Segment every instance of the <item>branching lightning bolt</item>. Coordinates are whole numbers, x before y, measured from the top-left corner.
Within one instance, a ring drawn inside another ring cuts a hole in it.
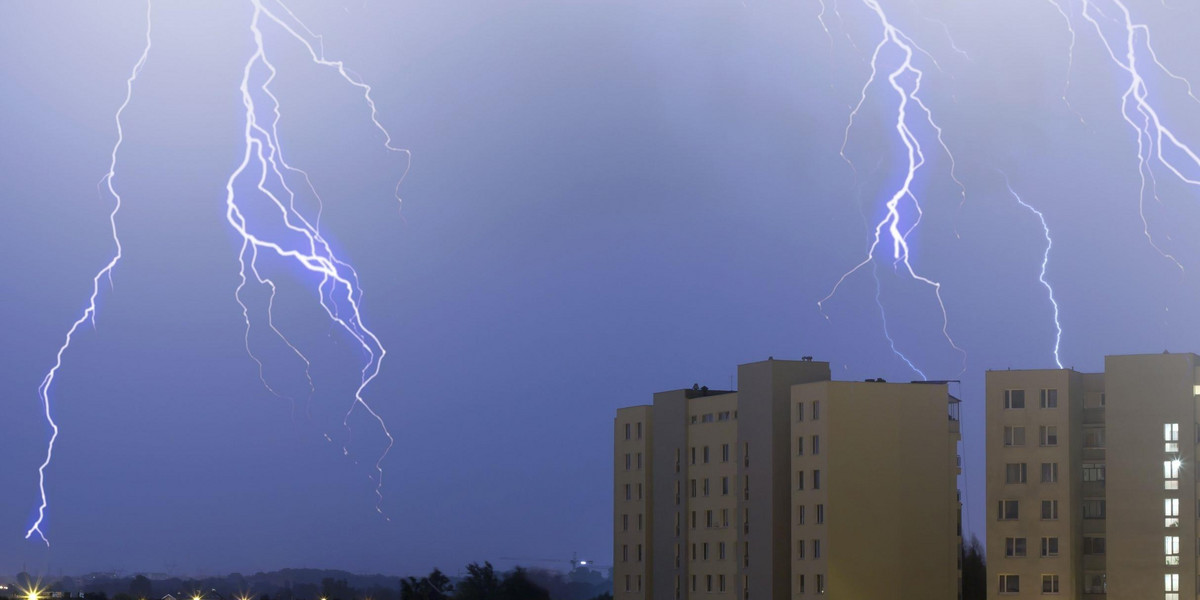
[[[1054,296],[1053,288],[1046,278],[1050,254],[1053,244],[1049,227],[1043,213],[1023,200],[1012,187],[1006,174],[1004,175],[1006,187],[1011,195],[1018,203],[1036,216],[1040,221],[1046,243],[1038,279],[1047,290],[1048,298],[1053,308],[1053,315],[1056,332],[1053,354],[1058,368],[1063,368],[1059,353],[1062,335],[1062,328],[1059,316],[1059,306]]]
[[[923,71],[913,64],[915,52],[921,52],[937,65],[936,60],[899,29],[891,24],[877,0],[863,0],[864,5],[877,15],[884,33],[872,53],[870,76],[862,88],[859,102],[851,111],[841,152],[843,159],[853,167],[845,151],[855,119],[867,100],[869,89],[879,75],[881,53],[890,48],[900,53],[904,59],[886,78],[897,97],[895,130],[906,150],[906,171],[901,185],[893,191],[885,205],[886,214],[875,226],[872,241],[863,260],[840,277],[829,293],[817,303],[823,315],[824,304],[832,298],[848,278],[876,260],[876,251],[883,241],[885,230],[892,245],[892,268],[903,270],[912,279],[932,289],[942,316],[942,334],[950,346],[961,355],[964,371],[966,367],[966,352],[956,344],[949,332],[949,319],[941,289],[942,284],[918,273],[911,263],[908,237],[919,223],[921,211],[920,204],[912,189],[916,174],[926,162],[920,139],[910,126],[910,105],[915,105],[928,125],[936,132],[936,141],[949,158],[951,176],[965,196],[965,189],[954,174],[954,159],[942,137],[942,129],[934,120],[931,111],[919,95]],[[924,379],[924,373],[899,350],[887,330],[885,317],[885,334],[895,354]],[[907,219],[901,214],[900,205],[907,198],[918,216],[914,219]],[[886,313],[877,293],[876,299],[882,314]],[[911,78],[907,87],[901,82],[901,78]]]
[[[134,83],[146,63],[151,49],[152,33],[152,4],[148,0],[146,10],[146,22],[145,45],[126,82],[126,96],[114,115],[117,137],[110,155],[109,169],[100,181],[114,200],[114,206],[108,217],[115,251],[110,259],[93,277],[92,291],[87,306],[80,317],[73,322],[56,354],[54,365],[45,375],[38,389],[38,393],[44,409],[45,417],[52,430],[44,460],[38,468],[40,501],[36,519],[25,535],[26,540],[36,534],[48,547],[49,541],[43,529],[48,501],[45,484],[47,470],[53,458],[53,449],[59,433],[59,428],[53,418],[50,392],[57,374],[63,363],[63,358],[79,328],[86,322],[90,322],[94,328],[101,279],[107,278],[112,286],[112,273],[122,257],[122,248],[116,224],[117,216],[121,208],[121,197],[114,185],[118,155],[124,139],[122,116],[132,98]]]
[[[1200,186],[1200,182],[1195,175],[1187,175],[1184,171],[1200,172],[1200,157],[1165,124],[1149,99],[1150,91],[1139,62],[1139,48],[1145,49],[1141,56],[1147,56],[1154,67],[1172,79],[1185,85],[1189,97],[1194,101],[1199,102],[1189,81],[1170,70],[1159,59],[1153,47],[1148,25],[1134,22],[1128,7],[1120,0],[1111,0],[1110,4],[1120,12],[1120,18],[1112,17],[1096,6],[1095,0],[1082,0],[1082,17],[1093,26],[1111,59],[1129,78],[1128,86],[1122,95],[1121,109],[1123,118],[1134,132],[1137,139],[1137,157],[1140,182],[1139,197],[1139,211],[1143,224],[1143,232],[1152,247],[1182,270],[1183,266],[1176,257],[1162,249],[1154,240],[1144,210],[1147,188],[1156,201],[1160,201],[1153,167],[1156,163],[1187,185]],[[1112,21],[1120,27],[1123,34],[1119,40],[1109,40],[1096,15]],[[1181,165],[1164,155],[1164,147],[1172,149],[1183,157]]]
[[[361,90],[369,108],[371,121],[383,135],[385,149],[409,156],[407,151],[393,145],[390,133],[379,121],[370,87],[348,71],[342,62],[325,59],[322,41],[281,2],[273,3],[282,11],[278,14],[266,6],[262,0],[251,0],[254,9],[249,26],[256,46],[244,67],[240,87],[245,114],[243,158],[226,183],[226,219],[243,241],[238,257],[240,282],[235,291],[235,297],[242,310],[245,321],[247,350],[261,368],[262,364],[250,349],[249,338],[251,319],[242,292],[248,282],[247,270],[258,283],[269,288],[268,327],[305,363],[307,374],[308,358],[275,327],[271,314],[276,291],[275,283],[260,272],[260,252],[277,255],[320,277],[316,287],[321,307],[336,326],[351,336],[363,353],[364,361],[354,399],[343,420],[343,425],[349,429],[349,418],[359,406],[376,421],[387,440],[386,446],[374,463],[377,502],[376,510],[381,513],[383,471],[382,464],[395,441],[382,417],[366,400],[365,391],[379,374],[382,362],[387,353],[376,334],[364,324],[361,308],[362,291],[355,270],[347,263],[338,258],[319,230],[319,217],[309,220],[296,207],[294,192],[287,182],[287,173],[298,174],[311,189],[308,174],[284,161],[278,130],[281,113],[280,103],[269,87],[277,72],[269,58],[262,28],[264,20],[275,24],[305,48],[315,64],[333,69],[349,84]],[[247,202],[265,199],[287,233],[287,239],[271,239],[267,233],[257,230],[247,217]],[[260,90],[273,117],[269,124],[261,123],[254,89]],[[248,200],[235,190],[236,183],[243,178],[251,178],[256,193]],[[257,87],[251,84],[256,70],[265,70],[268,74]]]

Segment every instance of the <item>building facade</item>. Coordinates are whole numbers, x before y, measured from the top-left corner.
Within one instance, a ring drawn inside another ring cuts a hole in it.
[[[989,598],[1033,598],[1051,594],[1067,598],[1128,600],[1197,598],[1198,522],[1196,443],[1200,440],[1197,402],[1200,380],[1200,358],[1193,354],[1163,354],[1106,357],[1104,373],[1087,374],[1068,369],[988,372],[986,385],[987,457],[988,537]]]
[[[614,435],[614,597],[620,600],[709,598],[737,600],[821,597],[837,599],[957,598],[960,537],[957,486],[958,405],[944,384],[831,381],[828,362],[770,360],[738,366],[738,391],[711,390],[699,387],[656,393],[652,405],[618,409]]]

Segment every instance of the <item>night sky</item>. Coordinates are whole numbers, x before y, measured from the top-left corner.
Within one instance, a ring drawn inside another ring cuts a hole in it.
[[[830,362],[836,379],[917,379],[884,335],[930,379],[962,379],[951,391],[963,399],[968,529],[983,537],[983,380],[985,369],[1054,367],[1054,312],[1039,277],[1046,242],[1040,221],[1006,190],[1043,212],[1053,238],[1046,274],[1061,310],[1063,366],[1100,371],[1104,354],[1199,350],[1200,193],[1161,165],[1138,169],[1137,136],[1122,117],[1121,96],[1129,84],[1075,0],[1059,0],[1077,34],[1050,1],[879,0],[893,22],[920,46],[921,96],[941,128],[965,202],[931,126],[913,121],[927,160],[912,184],[924,214],[908,238],[913,269],[941,285],[953,349],[931,288],[909,279],[887,242],[818,309],[841,276],[861,262],[906,167],[895,126],[897,98],[884,77],[900,60],[891,46],[847,136],[883,28],[863,1],[831,0],[821,23],[819,2],[637,1],[290,2],[297,16],[324,37],[326,52],[373,86],[381,122],[413,157],[396,202],[394,188],[407,162],[385,148],[360,92],[311,60],[281,29],[263,25],[283,114],[279,133],[290,163],[306,169],[324,201],[321,232],[360,276],[364,319],[388,351],[381,374],[365,392],[396,438],[384,466],[380,517],[371,474],[387,440],[361,410],[343,427],[363,358],[317,306],[311,274],[276,264],[276,323],[310,357],[316,392],[308,395],[303,363],[255,325],[251,342],[278,397],[267,390],[245,348],[245,327],[237,301],[239,239],[225,220],[225,184],[243,153],[242,68],[253,49],[250,1],[162,1],[153,6],[154,42],[123,119],[125,138],[113,183],[124,201],[117,220],[125,255],[100,292],[96,325],[80,328],[52,390],[54,416],[62,431],[48,475],[50,548],[22,537],[37,515],[37,472],[49,433],[36,390],[113,249],[107,220],[114,203],[96,184],[107,171],[126,80],[145,43],[144,2],[7,2],[0,24],[0,169],[4,182],[0,255],[8,260],[0,335],[0,572],[169,571],[192,574],[307,566],[408,574],[507,557],[611,560],[612,419],[618,407],[650,402],[652,392],[700,384],[725,389],[742,362],[810,355]],[[1200,82],[1200,5],[1129,0],[1135,20],[1148,24],[1158,56],[1178,76]],[[1150,100],[1181,141],[1200,147],[1200,101],[1142,54]],[[1117,40],[1120,12],[1111,0],[1094,1],[1102,32]],[[900,203],[907,226],[916,216],[908,199]]]

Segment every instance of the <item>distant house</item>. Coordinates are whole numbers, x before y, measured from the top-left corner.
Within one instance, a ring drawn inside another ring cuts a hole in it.
[[[167,594],[160,599],[163,600],[179,600],[171,594]]]

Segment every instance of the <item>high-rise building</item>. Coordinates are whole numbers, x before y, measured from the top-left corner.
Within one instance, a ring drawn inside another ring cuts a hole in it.
[[[739,600],[807,598],[951,600],[958,597],[959,509],[957,490],[958,400],[949,395],[946,383],[831,382],[828,362],[770,360],[738,366],[739,390],[710,390],[699,386],[654,394],[653,405],[619,408],[615,422],[614,531],[614,595],[618,600],[707,598]]]
[[[988,545],[989,599],[1034,598],[1053,593],[1065,598],[1127,600],[1197,598],[1198,522],[1196,444],[1200,439],[1197,397],[1200,381],[1200,358],[1193,354],[1166,354],[1107,356],[1103,373],[1087,374],[1068,369],[988,372],[986,386],[987,449]]]

